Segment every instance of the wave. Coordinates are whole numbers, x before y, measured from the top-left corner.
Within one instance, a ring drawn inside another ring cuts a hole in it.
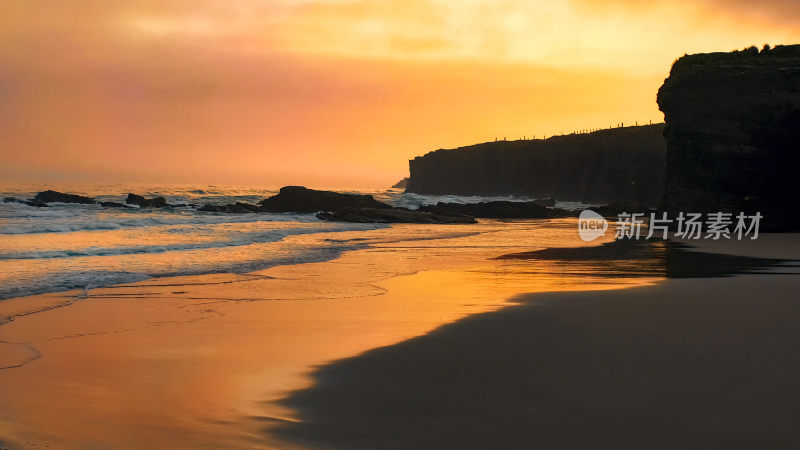
[[[319,262],[335,259],[345,251],[362,247],[365,244],[352,244],[350,245],[329,246],[314,248],[306,248],[296,253],[255,260],[216,262],[212,265],[203,265],[163,271],[138,272],[119,270],[70,270],[53,272],[33,277],[22,277],[0,283],[0,300],[81,289],[87,290],[121,284],[138,282],[154,278],[199,275],[222,273],[247,273],[265,269],[275,266]]]
[[[78,256],[71,260],[59,259],[41,259],[24,261],[0,260],[0,300],[10,298],[81,289],[91,289],[155,278],[223,273],[248,273],[276,266],[317,262],[335,259],[345,252],[365,248],[370,245],[391,245],[403,242],[419,242],[434,239],[463,237],[478,234],[473,230],[444,230],[432,233],[428,230],[420,230],[417,234],[393,233],[388,225],[373,225],[370,230],[364,229],[364,233],[344,234],[339,238],[331,236],[326,232],[317,236],[313,233],[288,235],[281,240],[222,248],[207,248],[157,254]],[[355,231],[350,227],[340,229],[335,232]],[[375,230],[378,234],[363,234]]]
[[[387,226],[378,224],[329,224],[325,223],[306,226],[296,225],[291,228],[261,231],[234,231],[223,233],[210,227],[189,227],[182,229],[173,229],[159,230],[163,232],[183,233],[189,235],[216,234],[218,239],[207,241],[176,243],[167,245],[149,244],[127,246],[121,245],[104,247],[100,246],[81,247],[59,250],[17,251],[10,249],[0,249],[0,259],[10,260],[68,258],[92,256],[130,255],[141,254],[152,254],[165,252],[207,249],[217,249],[278,241],[292,235],[308,234],[326,232],[365,231]]]
[[[73,290],[107,286],[143,281],[152,277],[139,273],[116,272],[110,271],[84,271],[69,273],[54,273],[42,275],[34,279],[20,279],[3,283],[0,287],[0,300]]]
[[[394,206],[405,207],[411,209],[416,209],[422,206],[435,204],[440,202],[465,204],[498,201],[524,202],[537,200],[537,198],[526,196],[473,196],[451,195],[434,195],[407,193],[396,191],[389,191],[375,195],[376,199],[386,202]],[[557,208],[571,210],[580,210],[589,208],[598,204],[590,204],[579,202],[567,202],[558,200],[554,203]]]
[[[44,208],[37,208],[24,205],[25,210],[20,213],[20,208],[15,205],[10,208],[0,205],[0,235],[47,233],[61,233],[83,231],[97,231],[172,225],[199,225],[229,223],[268,222],[320,222],[311,214],[275,213],[237,214],[202,213],[192,209],[179,211],[127,210],[111,210],[95,205],[73,205]]]

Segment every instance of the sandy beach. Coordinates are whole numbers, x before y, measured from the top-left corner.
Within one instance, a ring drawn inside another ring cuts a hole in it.
[[[657,272],[630,273],[630,263],[606,258],[531,260],[496,258],[520,250],[589,245],[574,238],[574,220],[479,224],[486,234],[413,241],[375,238],[370,246],[327,262],[276,267],[251,274],[166,278],[100,289],[24,298],[26,305],[38,304],[40,312],[21,313],[20,298],[0,302],[6,323],[0,327],[0,339],[6,347],[0,372],[0,428],[3,446],[10,448],[166,448],[303,448],[514,447],[577,448],[597,443],[632,448],[714,447],[785,445],[796,438],[791,429],[792,383],[800,368],[792,350],[793,326],[800,313],[794,294],[799,279],[789,275],[744,275],[731,278],[669,279]],[[760,259],[797,256],[797,237],[770,235],[758,246]],[[429,232],[424,226],[407,225],[406,236]],[[728,252],[753,253],[746,247],[728,243]],[[658,265],[658,259],[639,261],[639,265]]]

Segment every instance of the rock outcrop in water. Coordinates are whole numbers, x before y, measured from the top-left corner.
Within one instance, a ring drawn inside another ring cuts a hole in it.
[[[73,194],[63,193],[51,190],[40,192],[34,197],[34,200],[45,203],[68,203],[91,204],[95,203],[94,199],[89,197]]]
[[[601,130],[589,133],[553,137],[543,140],[496,141],[450,150],[441,149],[409,161],[410,178],[406,192],[426,194],[486,195],[522,195],[538,198],[551,197],[563,201],[580,201],[590,203],[627,202],[657,204],[663,192],[666,145],[663,135],[663,124]]]
[[[268,212],[288,212],[311,213],[322,211],[334,212],[347,208],[391,208],[391,206],[377,201],[370,195],[360,194],[349,194],[309,189],[301,186],[285,186],[280,189],[279,193],[260,202],[259,211]]]
[[[258,206],[243,202],[237,202],[233,204],[219,205],[208,204],[199,208],[198,211],[205,212],[232,213],[254,213],[260,211]]]
[[[166,198],[162,197],[157,197],[149,199],[139,195],[131,193],[129,193],[125,201],[126,205],[127,204],[137,205],[141,207],[147,207],[162,208],[167,206]]]
[[[749,214],[759,212],[763,215],[762,230],[800,230],[800,188],[796,177],[800,166],[800,44],[759,51],[754,47],[743,51],[690,55],[677,59],[658,94],[658,104],[666,119],[665,135],[668,147],[666,185],[661,209],[672,212],[745,212]]]
[[[122,208],[126,207],[126,205],[122,203],[109,201],[104,201],[99,203],[102,207],[113,208]]]
[[[260,202],[259,211],[264,212],[292,212],[305,213],[318,212],[317,217],[322,220],[367,223],[475,223],[474,218],[457,215],[444,215],[398,208],[375,200],[371,195],[338,193],[330,191],[320,191],[298,186],[286,186],[280,189],[279,193]]]
[[[389,205],[375,200],[371,195],[351,194],[314,190],[299,186],[287,186],[280,189],[279,193],[260,202],[259,206],[239,202],[227,205],[204,205],[198,211],[222,213],[247,213],[264,212],[281,213],[285,212],[304,213],[314,213],[319,220],[365,223],[476,223],[475,218],[550,218],[571,216],[571,212],[546,207],[540,202],[509,202],[505,201],[468,204],[441,203],[414,210]]]

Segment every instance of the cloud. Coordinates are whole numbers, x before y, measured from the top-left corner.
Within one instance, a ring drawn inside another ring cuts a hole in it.
[[[571,0],[574,4],[581,8],[586,8],[595,12],[616,13],[621,11],[640,12],[656,9],[669,10],[677,14],[683,14],[687,16],[698,15],[709,19],[713,22],[721,18],[735,22],[745,22],[756,23],[762,26],[784,27],[796,31],[800,22],[800,3],[795,0],[765,0],[761,1],[741,0]]]
[[[0,21],[0,154],[2,177],[67,174],[188,181],[275,180],[268,183],[294,182],[305,173],[314,173],[315,180],[359,179],[379,183],[403,176],[407,159],[436,147],[458,146],[505,135],[516,137],[659,118],[653,96],[674,58],[688,52],[723,50],[800,37],[789,19],[798,7],[789,2],[775,2],[782,24],[748,11],[756,7],[742,1],[703,0],[702,8],[684,2],[618,0],[612,3],[587,0],[540,2],[501,0],[325,0],[279,1],[145,0],[121,2],[102,0],[5,0]]]

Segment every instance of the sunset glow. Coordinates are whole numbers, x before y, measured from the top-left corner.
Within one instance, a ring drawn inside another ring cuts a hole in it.
[[[655,94],[674,59],[686,53],[726,51],[751,45],[791,43],[800,39],[799,8],[776,0],[769,13],[753,10],[744,1],[660,2],[578,0],[545,2],[471,0],[332,0],[274,1],[246,0],[143,1],[67,0],[56,2],[13,0],[4,3],[0,24],[0,178],[15,181],[121,181],[333,186],[387,186],[407,174],[407,160],[431,150],[493,140],[549,135],[618,124],[664,120],[655,103]]]

